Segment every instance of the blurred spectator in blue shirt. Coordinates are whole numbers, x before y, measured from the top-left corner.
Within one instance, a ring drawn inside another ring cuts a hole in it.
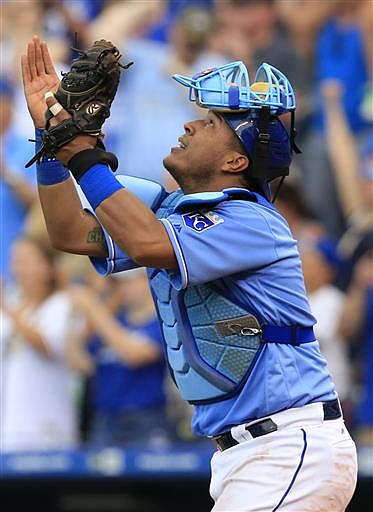
[[[347,227],[339,242],[339,251],[344,262],[339,279],[339,285],[344,291],[348,288],[355,264],[362,255],[373,246],[373,129],[369,130],[360,147],[349,126],[341,101],[342,88],[340,82],[334,80],[324,81],[322,91],[326,114],[326,124],[327,130],[325,139],[331,164],[337,192]]]
[[[154,24],[146,35],[147,38],[164,43],[169,42],[169,38],[171,27],[177,17],[186,7],[198,6],[212,9],[215,0],[168,0],[165,12],[159,21]]]
[[[344,261],[338,282],[340,287],[346,291],[347,297],[341,318],[339,330],[341,335],[350,342],[351,353],[354,363],[358,368],[357,380],[362,389],[359,395],[359,405],[355,419],[357,424],[368,436],[373,445],[373,330],[372,315],[373,274],[373,131],[371,130],[360,147],[355,139],[347,122],[346,115],[341,103],[341,85],[337,80],[324,81],[322,92],[326,106],[327,134],[326,141],[340,199],[347,222],[348,228],[339,241],[339,253]]]
[[[349,127],[354,133],[358,133],[367,125],[361,115],[360,109],[368,79],[368,71],[361,27],[354,17],[355,8],[346,3],[340,15],[330,19],[321,30],[316,44],[316,77],[318,85],[326,79],[335,79],[340,82],[343,90],[341,101],[344,109]],[[318,129],[324,130],[324,112],[322,103],[318,101],[315,113],[315,124]]]
[[[111,444],[138,443],[149,444],[168,441],[171,437],[171,431],[166,412],[166,398],[164,386],[165,368],[162,356],[162,340],[159,324],[157,320],[144,269],[134,269],[113,279],[113,287],[109,301],[105,304],[89,287],[77,287],[71,292],[74,303],[80,309],[87,321],[92,334],[88,335],[84,340],[75,340],[74,350],[70,352],[74,366],[91,374],[88,399],[91,410],[91,424],[88,435],[88,442],[96,444]]]
[[[345,154],[345,151],[335,139],[326,144],[330,131],[330,112],[331,100],[325,93],[324,84],[331,81],[337,81],[340,87],[338,100],[348,129],[354,137],[360,136],[368,124],[362,115],[362,105],[368,82],[368,62],[362,27],[364,14],[364,2],[351,0],[346,1],[338,0],[335,4],[334,15],[328,18],[317,37],[315,55],[315,71],[316,79],[314,127],[303,147],[304,151],[301,159],[305,192],[309,202],[314,205],[319,217],[331,235],[336,238],[340,237],[346,228],[343,201],[338,191],[339,186],[335,179],[334,165],[330,158],[331,146]]]
[[[29,160],[32,145],[18,135],[12,122],[14,93],[13,84],[3,75],[0,79],[0,108],[1,112],[0,131],[1,152],[0,173],[1,230],[0,272],[2,281],[6,283],[11,279],[9,264],[11,247],[16,239],[20,237],[23,232],[27,213],[36,198],[36,182],[34,169],[24,169],[24,163]]]
[[[41,0],[43,11],[43,31],[48,40],[56,38],[64,40],[71,46],[78,46],[83,49],[93,44],[90,40],[87,32],[90,22],[98,16],[105,4],[106,0]],[[66,54],[67,60],[78,57],[72,48],[70,53]]]

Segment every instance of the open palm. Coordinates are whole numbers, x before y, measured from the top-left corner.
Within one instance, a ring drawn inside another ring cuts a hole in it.
[[[45,94],[47,91],[56,92],[60,81],[57,75],[46,43],[40,41],[39,37],[33,37],[27,47],[27,55],[22,55],[21,60],[22,73],[25,97],[30,114],[36,127],[41,128],[45,128],[45,112],[47,108],[45,100]]]

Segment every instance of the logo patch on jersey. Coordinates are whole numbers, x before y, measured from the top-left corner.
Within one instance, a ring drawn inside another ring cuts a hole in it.
[[[186,226],[192,229],[197,232],[201,232],[212,227],[224,222],[224,220],[220,216],[215,213],[210,211],[205,213],[188,213],[182,215],[183,221]]]

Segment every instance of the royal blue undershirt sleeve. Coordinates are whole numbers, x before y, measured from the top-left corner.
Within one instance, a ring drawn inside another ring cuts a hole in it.
[[[70,177],[70,173],[68,169],[64,167],[62,163],[55,158],[51,158],[43,156],[40,162],[36,164],[37,176],[37,181],[39,185],[52,185],[56,184],[61,183],[66,180]],[[35,128],[35,149],[37,153],[40,149],[42,144],[43,130]]]

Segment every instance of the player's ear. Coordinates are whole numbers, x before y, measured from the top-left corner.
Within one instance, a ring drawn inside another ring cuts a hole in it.
[[[245,155],[236,151],[231,151],[226,157],[222,167],[222,171],[233,173],[242,172],[249,167],[250,162],[248,157]]]

